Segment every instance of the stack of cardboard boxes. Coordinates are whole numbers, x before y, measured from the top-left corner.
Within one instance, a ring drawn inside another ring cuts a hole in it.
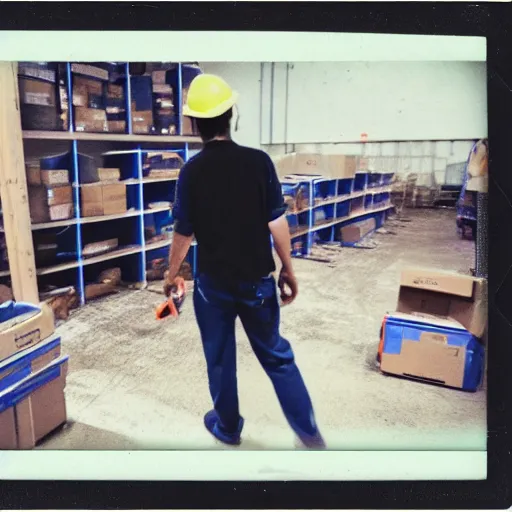
[[[487,320],[487,284],[485,280],[450,272],[425,269],[405,269],[402,273],[398,303],[396,312],[386,315],[383,322],[379,352],[381,370],[385,373],[421,380],[470,391],[476,391],[482,380],[484,369],[484,348],[483,343]]]
[[[74,213],[72,188],[70,184],[69,170],[65,168],[61,169],[49,169],[45,168],[46,159],[39,161],[27,162],[26,169],[29,199],[29,204],[31,219],[33,223],[43,223],[53,221],[68,219],[72,217]]]
[[[115,81],[116,76],[114,72],[109,72],[109,66],[104,64],[104,67],[80,63],[72,63],[71,68],[73,75],[73,91],[72,102],[74,109],[74,115],[75,131],[80,132],[105,132],[124,133],[126,129],[126,103],[123,85],[109,82],[112,77]],[[114,71],[116,65],[110,66]]]
[[[68,126],[69,113],[68,98],[65,81],[65,65],[48,63],[28,63],[20,62],[18,66],[18,76],[22,129],[27,130],[43,130],[58,131],[67,130]]]
[[[23,303],[7,302],[0,306],[0,450],[31,449],[43,438],[65,422],[67,418],[64,392],[67,373],[68,356],[61,356],[61,339],[54,335],[54,322],[52,310],[46,304],[41,307]]]

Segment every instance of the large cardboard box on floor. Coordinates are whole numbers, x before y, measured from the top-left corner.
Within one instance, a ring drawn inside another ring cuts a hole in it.
[[[289,174],[318,175],[331,179],[350,179],[355,176],[356,168],[356,156],[316,154],[297,153],[293,153],[274,158],[274,163],[279,178],[282,178]]]
[[[473,391],[478,387],[483,373],[484,357],[484,349],[479,340],[483,335],[487,324],[486,285],[485,280],[454,273],[427,269],[411,269],[402,272],[397,311],[386,316],[383,323],[382,336],[379,352],[381,361],[381,370],[387,373],[439,383],[448,386]]]
[[[375,218],[371,218],[365,220],[351,223],[340,228],[341,242],[347,244],[351,244],[356,243],[376,229],[376,222]]]
[[[39,307],[31,304],[11,301],[0,305],[0,361],[6,359],[20,351],[27,349],[37,344],[52,335],[54,331],[54,317],[51,309],[48,305],[43,304]]]
[[[66,383],[68,356],[63,356],[52,361],[47,365],[0,392],[0,450],[29,449],[33,448],[37,442],[62,424],[66,422],[67,416],[64,391]]]

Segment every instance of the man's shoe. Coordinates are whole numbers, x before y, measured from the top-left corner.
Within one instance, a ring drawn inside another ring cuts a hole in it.
[[[317,435],[311,436],[304,436],[298,440],[298,447],[304,447],[308,449],[317,450],[322,450],[326,449],[326,444],[323,438],[320,433],[315,434]]]
[[[240,418],[238,429],[238,433],[232,434],[226,433],[221,430],[219,423],[220,423],[219,418],[215,410],[210,410],[204,417],[204,424],[207,430],[218,440],[223,443],[228,445],[237,446],[241,444],[241,440],[240,433],[242,430],[244,423],[243,418]]]

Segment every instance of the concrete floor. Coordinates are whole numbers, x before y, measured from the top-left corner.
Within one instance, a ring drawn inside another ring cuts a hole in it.
[[[295,261],[301,291],[295,303],[282,311],[282,334],[292,342],[298,363],[313,399],[318,422],[331,449],[352,450],[459,450],[486,450],[486,404],[485,389],[473,394],[381,375],[374,365],[382,316],[395,307],[401,268],[406,265],[421,265],[467,272],[473,265],[474,244],[457,238],[453,211],[424,211],[409,212],[411,222],[395,224],[396,234],[378,234],[373,238],[379,243],[376,249],[338,249],[334,265],[308,261]],[[110,450],[159,449],[224,449],[203,429],[202,416],[211,406],[202,351],[191,300],[186,302],[182,316],[177,321],[155,322],[154,307],[162,297],[147,291],[124,293],[92,303],[74,313],[70,320],[59,327],[64,352],[70,354],[70,371],[66,390],[69,424],[41,444],[42,449]],[[241,411],[246,420],[242,449],[294,449],[295,439],[282,414],[270,383],[252,353],[244,333],[240,328],[238,339],[238,368]]]

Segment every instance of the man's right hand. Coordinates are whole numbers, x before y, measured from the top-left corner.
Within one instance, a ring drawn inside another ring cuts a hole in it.
[[[278,282],[278,286],[280,290],[280,295],[282,302],[283,306],[289,305],[294,301],[298,294],[298,283],[293,271],[289,271],[283,268],[280,273]],[[287,287],[289,291],[285,288]]]

